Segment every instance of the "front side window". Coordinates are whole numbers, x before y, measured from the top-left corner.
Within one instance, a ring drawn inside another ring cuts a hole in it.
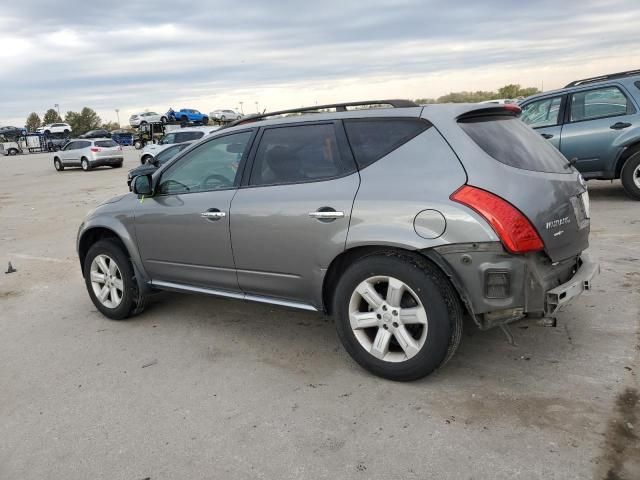
[[[155,163],[160,165],[165,163],[172,158],[179,152],[186,148],[189,144],[186,143],[182,144],[177,144],[166,149],[162,151],[155,156]]]
[[[579,92],[572,94],[570,98],[571,114],[570,118],[572,122],[622,115],[633,112],[633,108],[629,103],[627,98],[618,87],[605,87],[603,88]]]
[[[531,102],[522,108],[521,120],[533,128],[556,126],[559,122],[559,116],[562,97],[554,97]]]
[[[68,142],[63,148],[64,151],[67,151],[76,149],[77,147],[78,142]]]
[[[79,145],[76,147],[81,149],[86,148],[91,146],[91,142],[89,141],[80,141],[82,142],[77,142]]]
[[[340,157],[335,132],[334,124],[317,124],[272,128],[265,130],[256,153],[250,179],[250,185],[270,185],[316,181],[340,176],[346,171]]]
[[[243,132],[214,139],[205,143],[190,151],[175,164],[171,166],[161,178],[158,190],[159,194],[182,194],[223,189],[233,187],[236,181],[239,164],[253,132]]]

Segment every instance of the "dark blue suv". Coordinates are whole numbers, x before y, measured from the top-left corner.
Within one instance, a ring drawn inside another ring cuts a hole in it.
[[[586,179],[620,179],[625,190],[630,197],[640,201],[640,70],[635,70],[574,81],[562,89],[542,93],[527,98],[520,103],[522,110],[520,118],[552,143],[573,163]]]

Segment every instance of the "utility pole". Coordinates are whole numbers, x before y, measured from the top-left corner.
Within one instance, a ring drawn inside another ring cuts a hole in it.
[[[243,103],[245,102],[241,101],[239,102],[240,108],[241,113],[240,111],[240,113],[244,115],[243,108]]]
[[[57,104],[54,104],[54,108],[55,107],[57,111],[58,117],[59,118],[61,119],[60,114],[59,108],[59,104],[55,103]]]
[[[255,102],[256,108],[256,110],[258,114],[260,113],[259,109],[259,105],[258,101]]]
[[[115,111],[117,115],[117,119],[118,127],[120,127],[119,113],[119,109],[115,109]]]

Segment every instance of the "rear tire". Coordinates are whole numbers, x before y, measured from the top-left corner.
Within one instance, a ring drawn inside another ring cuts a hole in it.
[[[58,171],[62,171],[64,170],[64,166],[61,161],[58,157],[55,157],[54,160],[54,168]]]
[[[203,125],[207,125],[209,122],[209,118],[207,117],[203,117],[202,122]]]
[[[627,159],[622,169],[620,178],[625,191],[629,196],[635,200],[640,200],[640,151]]]
[[[138,150],[142,149],[144,147],[144,143],[142,141],[138,140],[135,140],[133,144],[134,148]]]
[[[82,157],[81,162],[81,167],[83,171],[87,171],[91,170],[91,166],[87,158],[86,157]]]
[[[95,306],[103,315],[115,320],[123,320],[142,310],[143,305],[137,305],[138,289],[133,268],[127,255],[117,243],[108,239],[103,239],[91,246],[84,261],[83,270],[87,290],[91,299]],[[101,294],[105,299],[98,298]]]
[[[112,168],[122,168],[123,164],[121,161],[120,163],[113,165],[112,164]]]
[[[424,259],[391,251],[378,253],[359,259],[343,273],[336,286],[333,307],[338,335],[347,351],[357,363],[374,374],[391,380],[408,381],[419,379],[431,373],[453,356],[461,339],[463,311],[456,293],[446,277],[434,266]],[[373,300],[364,300],[368,295],[373,295]],[[366,292],[362,297],[359,292]]]
[[[160,120],[161,120],[161,123],[166,124],[167,122],[167,118],[166,116],[162,116]]]
[[[188,117],[186,116],[182,116],[180,120],[181,120],[182,123],[188,123]]]

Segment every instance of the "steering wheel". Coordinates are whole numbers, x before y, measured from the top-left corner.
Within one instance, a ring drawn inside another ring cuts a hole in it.
[[[222,186],[226,187],[228,186],[232,186],[232,182],[229,179],[222,175],[216,174],[211,174],[204,179],[201,184],[201,188],[205,189],[209,186],[209,182],[216,179],[217,183],[210,186]]]

